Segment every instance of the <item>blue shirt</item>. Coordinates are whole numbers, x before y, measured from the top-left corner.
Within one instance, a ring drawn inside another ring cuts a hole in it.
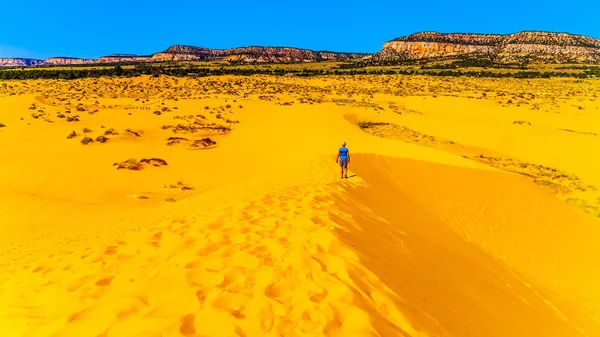
[[[348,149],[348,148],[343,147],[339,149],[340,160],[341,159],[347,159]]]

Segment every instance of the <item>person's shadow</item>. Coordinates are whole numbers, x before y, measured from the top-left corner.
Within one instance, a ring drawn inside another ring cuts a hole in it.
[[[354,177],[358,176],[355,174],[351,174],[353,175],[350,175],[347,177],[348,179]]]

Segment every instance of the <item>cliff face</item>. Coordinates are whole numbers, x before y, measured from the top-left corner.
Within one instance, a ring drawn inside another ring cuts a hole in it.
[[[0,67],[15,67],[32,66],[36,65],[43,64],[44,60],[33,59],[25,58],[0,58]]]
[[[157,53],[152,56],[152,61],[213,60],[223,60],[245,62],[305,62],[327,60],[342,60],[358,58],[367,54],[353,53],[321,52],[304,49],[284,47],[260,47],[256,46],[226,49],[212,49],[189,46],[181,46],[177,45],[169,48],[163,52]]]
[[[105,63],[136,62],[145,62],[150,61],[151,57],[152,56],[142,56],[131,54],[109,54],[111,55],[101,57],[95,62],[100,63]]]
[[[470,34],[462,33],[444,34],[433,32],[422,32],[398,38],[385,43],[381,51],[375,54],[330,52],[286,47],[267,47],[255,46],[226,49],[213,49],[179,45],[174,45],[163,51],[148,56],[128,54],[113,54],[101,57],[96,60],[64,57],[55,57],[44,60],[21,58],[0,58],[0,67],[13,67],[55,65],[71,65],[101,63],[121,63],[179,61],[217,61],[222,60],[234,62],[258,63],[305,62],[332,60],[351,60],[369,56],[375,61],[416,60],[439,59],[461,57],[485,57],[499,63],[528,62],[559,63],[600,63],[600,40],[589,37],[564,33],[538,32],[522,32],[508,35],[488,34]]]
[[[412,60],[446,58],[457,56],[487,56],[498,62],[536,61],[557,63],[576,62],[600,62],[600,40],[588,37],[563,33],[537,32],[524,32],[506,35],[482,34],[443,34],[432,32],[424,32],[395,39],[385,43],[381,51],[373,56],[375,61],[398,60]]]
[[[91,64],[95,62],[97,60],[91,59],[74,58],[66,57],[52,57],[50,58],[49,58],[42,63],[45,65],[74,65]]]

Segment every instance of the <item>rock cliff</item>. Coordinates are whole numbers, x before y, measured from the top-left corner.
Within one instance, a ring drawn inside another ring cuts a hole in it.
[[[501,63],[522,62],[549,62],[556,63],[579,62],[595,63],[600,62],[600,40],[589,37],[564,33],[538,32],[529,31],[506,35],[488,34],[445,34],[433,32],[418,33],[395,39],[384,44],[381,51],[373,55],[373,60],[378,61],[409,60],[438,59],[466,56],[471,57],[487,57]]]
[[[180,45],[174,45],[163,51],[150,55],[116,54],[101,57],[96,60],[65,57],[55,57],[44,60],[21,58],[0,58],[0,67],[13,67],[55,65],[73,65],[99,63],[123,63],[177,61],[225,61],[245,63],[311,62],[331,60],[350,60],[368,57],[375,61],[430,60],[467,57],[486,58],[498,63],[518,63],[529,62],[552,63],[600,63],[600,40],[585,36],[561,33],[527,31],[507,35],[491,34],[483,34],[423,32],[397,38],[384,44],[380,52],[374,54],[321,51],[287,47],[268,47],[254,46],[226,49],[213,49]]]
[[[100,63],[115,63],[142,62],[146,62],[151,60],[151,56],[143,56],[131,54],[109,54],[111,55],[101,57],[95,62]]]
[[[42,63],[45,65],[75,65],[90,64],[95,63],[96,60],[92,59],[75,58],[67,57],[52,57],[47,59]]]
[[[0,67],[16,67],[33,66],[41,64],[43,64],[44,60],[33,59],[27,58],[0,58]]]
[[[152,56],[152,61],[213,60],[223,60],[243,62],[305,62],[329,60],[348,60],[362,57],[368,54],[354,53],[345,53],[322,51],[315,51],[304,49],[284,47],[265,47],[255,46],[226,49],[212,49],[177,45],[169,48],[163,52],[157,53]]]

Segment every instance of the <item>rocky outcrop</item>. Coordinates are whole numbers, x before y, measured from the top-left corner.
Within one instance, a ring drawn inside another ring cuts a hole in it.
[[[24,67],[33,66],[41,64],[43,64],[44,60],[33,59],[27,58],[0,58],[0,67]]]
[[[401,37],[385,43],[380,52],[374,54],[321,51],[287,47],[267,47],[255,46],[225,49],[213,49],[180,45],[174,45],[163,51],[151,55],[115,54],[100,57],[96,60],[64,57],[54,57],[47,60],[41,60],[22,58],[0,58],[0,67],[14,67],[56,65],[70,65],[99,63],[103,64],[178,61],[225,61],[245,63],[263,63],[308,62],[362,59],[369,59],[376,62],[406,60],[428,60],[467,57],[485,58],[501,63],[537,62],[546,63],[600,63],[600,40],[589,37],[564,33],[540,32],[529,31],[506,35],[492,34],[477,34],[459,33],[445,34],[434,32],[423,32]]]
[[[265,47],[255,46],[227,49],[212,49],[177,45],[169,48],[163,52],[157,53],[152,56],[152,61],[167,61],[222,60],[241,62],[257,62],[261,63],[274,62],[306,62],[328,60],[348,60],[362,57],[368,54],[354,53],[345,53],[322,51],[315,51],[304,49],[285,47]]]
[[[444,34],[433,32],[424,32],[398,38],[385,43],[381,51],[373,55],[373,60],[378,61],[407,60],[440,59],[462,56],[475,57],[487,57],[501,63],[522,62],[550,62],[554,63],[583,62],[593,63],[600,62],[600,40],[589,37],[564,33],[538,32],[523,32],[507,35],[485,34]]]
[[[151,60],[151,56],[143,56],[131,54],[109,54],[111,55],[101,57],[95,62],[100,63],[118,63],[139,62],[146,62]]]
[[[95,63],[96,60],[92,59],[75,58],[67,57],[52,57],[50,58],[49,58],[42,63],[45,65],[77,65],[90,64]]]

